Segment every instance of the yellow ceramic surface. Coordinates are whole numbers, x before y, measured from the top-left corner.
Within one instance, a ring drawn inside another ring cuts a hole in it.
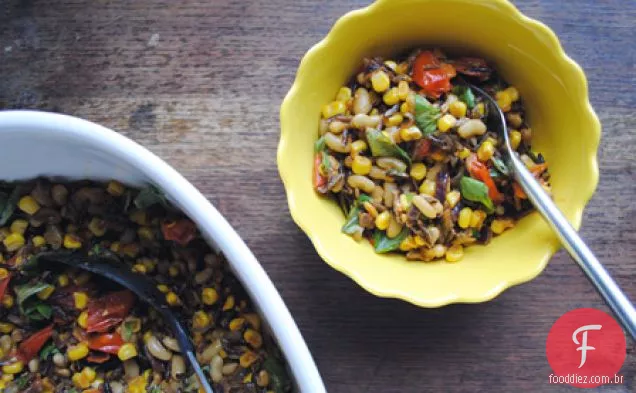
[[[380,0],[364,9],[350,12],[339,20],[325,39],[313,47],[302,60],[294,83],[281,107],[281,137],[278,149],[278,167],[287,192],[290,211],[295,221],[311,239],[317,251],[328,264],[347,275],[375,295],[402,299],[423,307],[435,307],[458,302],[470,303],[490,300],[508,287],[531,280],[541,272],[558,246],[558,241],[538,214],[534,213],[521,220],[515,228],[494,239],[489,245],[468,247],[464,258],[458,263],[436,262],[432,263],[410,262],[401,255],[377,255],[367,241],[357,242],[339,231],[345,220],[337,203],[318,196],[312,188],[313,143],[317,139],[321,105],[334,99],[338,89],[355,71],[365,56],[390,55],[418,46],[440,46],[450,51],[480,55],[490,60],[508,82],[518,87],[525,104],[534,134],[533,149],[543,153],[550,168],[555,202],[575,227],[579,228],[584,207],[596,188],[598,177],[596,154],[600,136],[600,123],[588,101],[587,81],[580,67],[565,55],[555,35],[548,27],[523,15],[509,2],[501,0]]]

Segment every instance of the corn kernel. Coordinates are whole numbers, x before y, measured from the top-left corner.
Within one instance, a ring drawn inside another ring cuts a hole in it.
[[[512,220],[506,219],[496,219],[494,220],[493,220],[490,227],[493,233],[498,235],[502,233],[507,229],[514,227],[514,223]]]
[[[58,283],[59,286],[64,287],[68,286],[70,282],[69,276],[65,274],[61,274],[57,279]]]
[[[507,112],[511,109],[511,105],[512,101],[511,96],[504,90],[505,91],[500,91],[495,94],[496,102],[497,100],[497,105],[500,107],[503,112]]]
[[[402,62],[398,64],[395,70],[397,74],[405,74],[407,73],[409,69],[409,65],[408,62]]]
[[[419,188],[419,192],[426,195],[433,196],[435,193],[436,189],[436,185],[435,181],[426,179],[428,180],[423,181]]]
[[[121,247],[121,252],[125,255],[129,257],[134,258],[138,255],[139,251],[140,251],[139,246],[137,243],[129,243],[131,244],[126,244]]]
[[[32,238],[32,242],[35,247],[41,247],[45,245],[46,244],[46,240],[43,236],[37,235]]]
[[[65,248],[70,249],[78,249],[82,247],[81,239],[77,236],[73,234],[66,234],[64,237],[63,244]]]
[[[206,305],[212,305],[216,303],[218,301],[219,297],[218,293],[215,288],[207,287],[209,288],[204,288],[202,291],[202,302]]]
[[[79,310],[85,309],[88,303],[88,297],[86,293],[82,292],[74,292],[73,295],[75,308]]]
[[[355,155],[368,149],[366,142],[362,140],[357,140],[351,143],[351,155]]]
[[[129,219],[133,222],[139,225],[147,225],[148,223],[148,218],[145,210],[136,210],[132,212],[131,212],[129,216]]]
[[[517,89],[515,87],[511,86],[504,90],[504,92],[506,92],[508,94],[512,102],[516,102],[519,98],[519,93]]]
[[[426,175],[427,171],[427,167],[422,163],[416,163],[412,165],[410,172],[410,176],[414,179],[418,181],[421,181]]]
[[[346,111],[346,106],[344,102],[338,101],[334,101],[324,105],[322,109],[322,114],[325,119],[327,119],[337,115],[344,114]]]
[[[132,271],[136,273],[145,274],[147,273],[147,269],[146,266],[140,263],[138,263],[134,265],[133,264]]]
[[[22,372],[24,368],[24,363],[21,361],[17,361],[12,363],[2,366],[2,372],[6,374],[12,374],[10,375],[18,374]]]
[[[452,115],[456,118],[460,119],[466,116],[467,110],[467,105],[463,102],[458,100],[453,102],[449,105],[449,110],[451,115]]]
[[[84,358],[88,355],[89,351],[89,349],[86,343],[81,342],[74,346],[69,347],[67,350],[67,355],[69,360],[71,361],[75,361],[80,360]]]
[[[7,251],[12,252],[17,250],[23,246],[24,246],[25,242],[24,236],[18,233],[11,233],[10,235],[6,237],[3,241],[3,243]]]
[[[237,318],[235,318],[230,321],[229,326],[230,331],[236,331],[242,329],[245,323],[245,319],[241,317]]]
[[[249,367],[257,360],[258,356],[258,355],[253,352],[248,350],[248,351],[241,355],[239,359],[240,366],[244,368],[248,368]]]
[[[49,285],[37,293],[37,297],[42,300],[45,300],[49,298],[55,290],[55,287],[51,285]]]
[[[341,87],[338,92],[336,97],[336,101],[344,102],[345,103],[351,99],[352,97],[352,92],[350,88],[346,87]]]
[[[5,294],[2,299],[2,305],[6,308],[8,309],[14,306],[15,302],[15,300],[13,296],[9,294]]]
[[[117,197],[122,195],[125,191],[125,187],[119,182],[115,180],[111,180],[107,185],[106,190],[110,195],[115,196]]]
[[[14,380],[14,375],[12,374],[4,374],[6,375],[2,375],[1,380],[4,382],[9,382]]]
[[[2,333],[7,334],[12,332],[14,328],[14,325],[10,323],[4,322],[0,322],[0,333]]]
[[[126,343],[120,347],[117,353],[118,358],[122,361],[125,361],[133,358],[137,356],[139,354],[135,345],[131,343]]]
[[[485,162],[486,162],[492,158],[494,154],[495,150],[495,148],[492,142],[488,140],[485,140],[479,147],[477,151],[477,156],[480,161]]]
[[[372,161],[368,158],[360,155],[356,155],[353,159],[352,166],[352,170],[355,174],[362,175],[367,175],[371,170],[372,165]]]
[[[193,328],[196,329],[203,329],[209,326],[211,322],[211,320],[207,313],[203,311],[196,311],[192,317],[193,321]]]
[[[253,373],[249,373],[242,379],[243,384],[247,384],[251,382],[252,382]]]
[[[86,311],[82,311],[77,319],[77,321],[78,325],[84,329],[88,328],[87,327],[88,312]]]
[[[404,116],[412,111],[412,106],[407,102],[405,102],[400,105],[400,111]]]
[[[89,282],[91,278],[91,274],[88,272],[83,272],[79,274],[73,280],[76,285],[80,286],[85,284]]]
[[[447,193],[445,199],[448,204],[450,208],[454,208],[457,204],[461,198],[461,195],[459,191],[454,190]]]
[[[15,219],[10,226],[10,229],[11,233],[15,233],[24,235],[29,224],[28,221],[21,219]]]
[[[521,132],[520,132],[516,130],[512,130],[509,135],[510,143],[513,150],[517,150],[517,149],[520,144],[522,137]]]
[[[458,151],[457,156],[461,159],[465,159],[470,156],[471,152],[468,148],[463,148],[462,150]]]
[[[253,329],[248,329],[244,332],[243,337],[247,343],[251,345],[254,349],[259,349],[262,345],[262,337],[259,332]]]
[[[390,85],[390,80],[388,75],[384,71],[381,70],[374,72],[370,79],[373,88],[377,93],[382,93],[389,89]]]
[[[154,240],[154,233],[153,231],[150,227],[146,226],[142,226],[144,227],[140,227],[137,231],[139,238],[143,240],[150,241]]]
[[[410,90],[408,82],[403,80],[398,83],[398,88],[397,86],[398,92],[398,96],[401,101],[405,101],[408,97]]]
[[[175,266],[170,266],[168,270],[168,273],[170,277],[177,277],[179,274],[179,268]]]
[[[163,284],[159,284],[158,286],[157,284],[157,289],[161,292],[165,294],[166,293],[170,292],[170,290],[168,286]]]
[[[457,119],[451,114],[447,114],[440,117],[437,122],[437,128],[442,132],[446,132],[450,130],[451,128],[455,126]]]
[[[378,229],[382,230],[386,230],[388,227],[391,219],[391,215],[389,211],[385,211],[379,214],[378,214],[376,218],[375,219],[375,225]]]
[[[445,257],[447,262],[456,262],[462,259],[462,258],[464,254],[463,247],[460,245],[453,245],[447,249]]]
[[[390,69],[394,71],[395,71],[397,67],[397,63],[394,61],[390,60],[386,60],[385,62],[384,60],[384,65]]]
[[[470,226],[477,229],[480,229],[486,217],[487,216],[485,212],[481,210],[474,210],[471,216]]]
[[[400,136],[403,141],[410,141],[417,140],[421,138],[422,138],[422,133],[421,131],[418,127],[414,126],[410,126],[412,127],[404,128],[400,129]]]
[[[485,107],[484,103],[478,103],[475,107],[474,109],[477,114],[481,117],[483,117],[485,114]]]
[[[32,215],[36,213],[40,208],[40,205],[32,196],[28,195],[21,198],[18,203],[18,208],[24,212],[30,215]]]
[[[89,223],[88,228],[90,231],[94,236],[99,237],[103,236],[106,232],[106,225],[105,221],[97,217],[93,217]]]
[[[466,208],[461,209],[458,216],[458,224],[460,228],[465,229],[469,228],[471,223],[471,220],[473,213],[472,209],[468,207],[464,207]]]
[[[81,372],[82,375],[91,383],[95,381],[96,377],[96,373],[94,369],[90,367],[84,367],[84,368]]]
[[[168,292],[170,293],[166,294],[166,302],[171,306],[175,306],[180,304],[180,300],[176,293],[172,292]]]
[[[142,338],[144,343],[147,343],[152,336],[153,338],[153,335],[151,331],[147,331],[143,334]]]
[[[425,245],[426,243],[426,242],[421,236],[417,235],[412,237],[416,247],[421,247]]]
[[[243,316],[254,329],[259,330],[261,325],[261,321],[259,316],[255,313],[248,313]]]
[[[388,118],[387,123],[388,126],[396,126],[400,125],[403,121],[404,118],[402,114],[398,113],[396,113]]]
[[[398,93],[398,88],[395,87],[390,89],[383,95],[383,100],[386,105],[392,106],[396,104],[400,101]]]
[[[231,296],[228,296],[224,303],[223,307],[223,311],[227,311],[235,307],[235,299],[233,295],[229,295]]]
[[[4,268],[0,268],[0,280],[2,280],[8,277],[9,275],[9,274],[8,270]]]
[[[110,247],[110,251],[111,251],[114,253],[119,253],[121,250],[121,246],[120,242],[116,242],[118,241],[114,242],[113,242]]]
[[[413,249],[417,247],[414,240],[412,236],[408,236],[400,243],[399,247],[401,251],[408,251]]]

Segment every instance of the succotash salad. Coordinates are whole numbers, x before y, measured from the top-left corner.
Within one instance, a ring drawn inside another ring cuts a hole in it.
[[[347,217],[341,231],[358,240],[368,238],[377,253],[396,251],[404,253],[408,259],[428,261],[443,258],[452,263],[463,258],[465,246],[477,243],[486,244],[491,238],[514,226],[515,220],[532,209],[523,190],[511,177],[502,157],[503,142],[487,125],[487,106],[463,83],[457,83],[460,78],[475,84],[494,97],[506,116],[511,143],[523,161],[549,193],[549,175],[543,157],[531,150],[531,128],[526,124],[524,109],[516,88],[507,85],[483,59],[471,57],[448,57],[439,50],[416,50],[400,61],[379,58],[365,59],[360,72],[338,91],[334,101],[323,105],[319,139],[315,143],[313,185],[317,192],[336,199]]]
[[[0,393],[118,393],[201,392],[198,381],[181,355],[176,341],[158,313],[140,301],[130,292],[109,281],[85,272],[45,263],[43,256],[51,253],[71,255],[96,255],[130,267],[134,271],[151,277],[165,296],[167,302],[190,329],[197,356],[217,392],[286,393],[292,389],[280,353],[270,337],[263,333],[261,320],[251,307],[249,299],[238,281],[230,272],[223,257],[212,252],[200,235],[194,223],[169,204],[161,193],[152,187],[140,190],[128,188],[115,181],[104,184],[89,182],[58,183],[44,179],[14,184],[0,183]]]

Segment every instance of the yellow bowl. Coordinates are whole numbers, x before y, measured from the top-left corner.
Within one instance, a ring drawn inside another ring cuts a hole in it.
[[[390,55],[419,46],[439,46],[454,51],[481,55],[492,62],[507,81],[518,87],[525,104],[534,136],[533,145],[536,151],[543,153],[550,167],[555,202],[574,226],[579,228],[584,207],[593,194],[598,181],[596,154],[600,137],[600,123],[589,103],[586,78],[581,68],[564,53],[556,36],[548,27],[523,15],[509,2],[502,0],[379,0],[366,8],[351,12],[339,19],[326,38],[312,48],[302,60],[294,84],[281,106],[281,137],[278,149],[278,167],[286,189],[290,211],[295,221],[311,239],[317,251],[329,265],[347,275],[368,291],[378,296],[399,298],[423,307],[437,307],[452,303],[474,303],[490,300],[508,287],[531,280],[540,273],[559,246],[555,236],[536,212],[521,220],[515,228],[494,239],[489,245],[468,247],[464,259],[457,263],[438,262],[428,263],[409,262],[401,255],[377,255],[367,241],[357,242],[340,231],[345,219],[337,204],[316,194],[312,188],[311,174],[314,142],[317,138],[321,106],[333,99],[338,89],[355,71],[365,56]]]

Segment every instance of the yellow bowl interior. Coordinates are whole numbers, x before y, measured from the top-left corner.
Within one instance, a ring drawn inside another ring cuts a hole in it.
[[[287,192],[290,211],[297,224],[305,231],[324,260],[336,269],[348,275],[370,292],[380,296],[400,298],[424,307],[435,307],[454,302],[479,302],[489,300],[507,287],[530,280],[540,273],[558,247],[557,239],[536,212],[520,221],[515,228],[496,238],[489,245],[468,247],[465,256],[459,263],[410,263],[401,255],[377,255],[367,241],[357,242],[340,232],[345,217],[336,203],[318,196],[312,189],[311,176],[313,144],[317,137],[321,106],[334,99],[336,92],[356,70],[365,56],[389,56],[416,47],[441,47],[452,52],[478,55],[487,58],[509,83],[517,87],[524,102],[532,129],[534,150],[543,154],[550,167],[555,202],[575,227],[579,228],[584,207],[599,182],[596,155],[600,134],[600,124],[588,101],[587,84],[582,70],[565,55],[555,35],[543,24],[525,17],[508,2],[501,0],[381,0],[364,9],[351,12],[339,20],[326,38],[307,53],[300,65],[295,82],[281,107],[281,137],[278,153],[278,167]]]

